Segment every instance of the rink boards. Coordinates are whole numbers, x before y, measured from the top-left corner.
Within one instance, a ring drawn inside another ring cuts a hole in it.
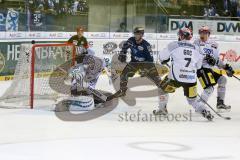
[[[19,32],[15,33],[11,32],[0,32],[0,81],[11,80],[13,75],[16,63],[17,63],[20,52],[20,45],[23,43],[28,43],[33,39],[41,43],[64,43],[75,33],[71,32]],[[96,56],[103,58],[107,62],[111,63],[112,59],[114,55],[118,54],[121,49],[124,42],[129,37],[133,35],[130,33],[119,33],[97,32],[86,32],[85,35],[88,39],[89,45],[96,53]],[[240,75],[240,47],[238,46],[240,41],[240,36],[230,36],[216,35],[212,35],[210,39],[217,41],[219,45],[221,59],[225,61],[226,63],[230,63],[236,71],[236,75]],[[173,34],[164,34],[150,33],[146,33],[144,38],[149,41],[152,46],[153,54],[155,61],[158,61],[158,56],[161,50],[167,46],[171,42],[177,39],[177,35]],[[196,38],[195,36],[193,40]]]

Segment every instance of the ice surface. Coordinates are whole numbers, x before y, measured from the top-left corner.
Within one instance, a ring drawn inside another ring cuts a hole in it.
[[[226,121],[216,116],[214,122],[208,122],[193,112],[192,121],[182,122],[154,121],[150,122],[136,121],[120,121],[120,115],[133,113],[137,114],[138,112],[151,114],[158,104],[157,97],[147,98],[138,98],[135,106],[130,106],[120,99],[117,107],[109,113],[96,119],[83,122],[68,122],[58,119],[54,113],[46,110],[28,109],[0,109],[0,160],[51,160],[56,159],[60,160],[67,159],[94,160],[98,159],[111,160],[121,160],[125,159],[144,160],[155,160],[159,159],[164,160],[195,160],[240,159],[239,149],[240,145],[240,132],[239,81],[232,78],[228,78],[226,103],[232,105],[232,112],[223,114],[226,116],[232,116],[232,121]],[[182,89],[178,89],[177,92],[171,95],[168,107],[170,113],[175,113],[187,114],[191,108],[187,103],[183,95]],[[114,92],[113,87],[108,84],[108,80],[106,76],[101,76],[97,88],[109,91]],[[9,86],[11,82],[0,82],[1,95],[4,91]],[[216,101],[216,90],[215,93],[208,102],[215,107]],[[144,92],[155,87],[143,86]],[[140,90],[142,87],[136,87],[131,90]]]

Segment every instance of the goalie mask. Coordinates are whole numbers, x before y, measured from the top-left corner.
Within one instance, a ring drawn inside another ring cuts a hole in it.
[[[95,60],[93,56],[87,56],[83,59],[83,63],[85,70],[88,69],[93,70],[95,67]]]

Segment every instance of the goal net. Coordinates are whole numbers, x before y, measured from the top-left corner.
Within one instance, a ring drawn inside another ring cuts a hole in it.
[[[4,94],[1,99],[6,106],[14,106],[14,108],[23,107],[28,107],[32,108],[38,106],[45,106],[51,104],[51,102],[57,99],[58,97],[70,94],[70,84],[67,84],[68,71],[73,65],[75,61],[75,47],[71,44],[38,44],[34,45],[30,44],[21,44],[20,51],[19,60],[16,66],[15,71],[14,77],[11,85]]]

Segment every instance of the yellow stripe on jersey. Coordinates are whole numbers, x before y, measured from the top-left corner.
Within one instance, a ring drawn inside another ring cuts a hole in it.
[[[189,90],[189,98],[192,98],[197,96],[197,85],[190,87]]]
[[[213,75],[211,74],[213,73],[208,73],[208,78],[209,76],[210,82],[211,84],[215,84],[216,82]]]
[[[199,80],[203,88],[207,87],[206,86],[205,82],[203,81],[202,77],[199,77]]]

